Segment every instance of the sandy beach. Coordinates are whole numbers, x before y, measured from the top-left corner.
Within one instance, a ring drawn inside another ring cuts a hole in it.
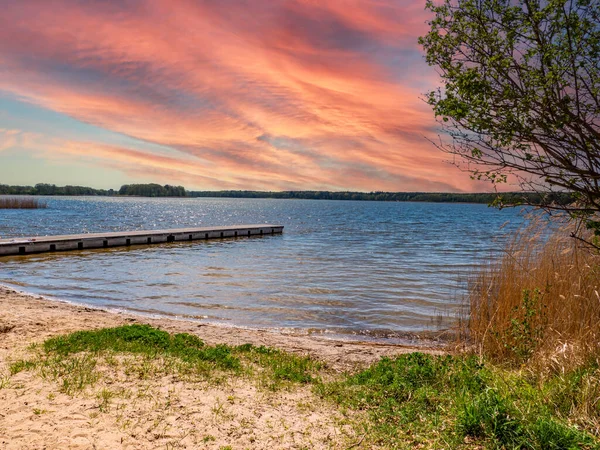
[[[315,396],[308,385],[272,392],[260,388],[253,380],[241,377],[203,383],[190,383],[171,375],[159,375],[138,381],[110,367],[99,368],[109,374],[92,388],[73,395],[63,394],[55,382],[32,371],[24,371],[11,375],[10,365],[28,356],[31,344],[42,342],[50,337],[76,331],[143,323],[174,333],[184,332],[196,335],[208,344],[240,345],[248,343],[276,348],[299,355],[307,355],[324,362],[331,373],[351,371],[387,356],[410,352],[416,348],[393,345],[328,340],[321,337],[288,335],[265,330],[252,330],[217,326],[182,320],[146,317],[124,313],[115,313],[23,294],[0,286],[0,447],[8,449],[70,449],[233,448],[362,448],[361,435],[352,425],[352,417]],[[439,350],[419,347],[420,351],[439,352]]]

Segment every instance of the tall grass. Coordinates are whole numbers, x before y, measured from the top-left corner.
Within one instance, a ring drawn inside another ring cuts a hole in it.
[[[0,198],[0,209],[38,209],[47,207],[47,203],[31,197],[21,198],[10,197],[6,198]]]
[[[521,230],[507,243],[504,254],[499,260],[491,262],[470,280],[468,303],[469,316],[462,327],[463,334],[477,349],[480,354],[493,361],[503,363],[538,365],[538,369],[564,371],[576,367],[600,355],[600,253],[569,236],[569,230],[564,228],[549,232],[539,221],[533,221],[528,227]]]

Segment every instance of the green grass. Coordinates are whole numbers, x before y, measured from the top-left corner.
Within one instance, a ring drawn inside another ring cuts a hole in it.
[[[14,362],[9,368],[11,376],[23,371],[37,370],[44,377],[56,381],[63,392],[74,394],[93,385],[103,377],[110,376],[108,367],[140,380],[170,374],[185,380],[226,380],[238,376],[245,377],[270,391],[310,384],[315,394],[329,401],[342,411],[349,412],[363,448],[376,445],[386,448],[468,448],[553,450],[598,449],[600,414],[600,369],[594,360],[569,372],[538,378],[530,372],[510,370],[482,362],[474,356],[437,356],[415,353],[384,359],[357,373],[333,374],[324,364],[305,356],[298,356],[274,349],[248,344],[239,346],[207,345],[197,337],[189,334],[173,334],[145,325],[130,325],[121,327],[79,332],[50,339],[31,349],[33,358]],[[100,412],[110,411],[115,392],[103,388],[96,395]],[[215,414],[219,413],[220,405],[215,405]]]
[[[279,350],[262,346],[254,346],[250,344],[245,344],[235,348],[236,353],[244,356],[246,360],[263,369],[260,376],[263,385],[271,390],[277,390],[283,386],[295,383],[304,384],[314,383],[319,381],[318,372],[324,368],[323,364],[309,357],[296,356]]]
[[[30,370],[34,368],[35,368],[36,364],[32,361],[22,360],[18,360],[10,365],[9,368],[10,374],[13,375],[25,370]]]
[[[185,333],[171,335],[164,331],[145,325],[129,325],[114,328],[110,328],[93,331],[82,331],[50,339],[44,342],[43,348],[47,354],[55,354],[61,356],[66,356],[82,352],[98,353],[107,351],[140,354],[150,358],[161,356],[175,357],[188,364],[210,363],[221,369],[234,370],[241,369],[240,361],[232,353],[232,348],[225,345],[207,346],[198,337]]]
[[[556,388],[549,387],[556,379],[540,386],[525,376],[487,366],[472,356],[436,356],[414,353],[391,359],[385,358],[363,371],[340,380],[317,386],[318,393],[344,407],[367,412],[370,420],[364,426],[373,442],[386,448],[407,448],[421,446],[428,448],[458,448],[470,445],[479,445],[485,448],[554,449],[600,448],[595,438],[570,422],[569,414],[561,410],[549,392]],[[575,398],[581,385],[576,383],[569,386],[563,385],[562,396]]]
[[[257,347],[247,344],[239,346],[218,345],[214,346],[207,345],[196,336],[185,333],[171,335],[167,332],[147,325],[133,325],[89,331],[81,331],[49,339],[40,346],[32,347],[36,354],[32,359],[15,361],[9,368],[12,375],[24,370],[38,369],[42,376],[60,382],[63,392],[72,393],[94,384],[100,376],[96,368],[100,359],[106,365],[114,367],[122,365],[126,373],[140,379],[146,379],[159,374],[175,374],[191,380],[211,380],[217,383],[220,379],[219,374],[256,377],[260,385],[272,390],[280,389],[295,383],[305,384],[318,380],[314,375],[323,365],[307,357],[298,356],[261,346]],[[120,361],[118,355],[126,358]]]

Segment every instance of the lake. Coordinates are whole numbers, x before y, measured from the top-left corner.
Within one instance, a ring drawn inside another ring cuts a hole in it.
[[[285,226],[283,235],[160,245],[0,258],[0,283],[28,292],[78,303],[155,315],[176,316],[229,326],[277,329],[285,332],[312,333],[354,339],[404,340],[413,333],[438,331],[452,326],[464,299],[466,278],[501,249],[503,240],[524,222],[518,210],[498,210],[479,204],[462,204],[214,198],[153,199],[147,198],[50,197],[46,199],[49,208],[33,210],[0,210],[0,238],[93,232],[265,223],[277,223]]]

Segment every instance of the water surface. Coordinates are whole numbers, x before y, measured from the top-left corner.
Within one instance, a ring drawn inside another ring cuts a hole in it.
[[[502,237],[524,221],[515,210],[496,210],[485,205],[382,202],[256,199],[225,199],[67,198],[47,198],[48,209],[0,211],[0,236],[5,237],[260,223],[277,223],[285,226],[283,235],[162,245],[12,257],[0,259],[0,282],[30,292],[91,305],[155,314],[177,316],[252,328],[272,328],[350,336],[398,337],[407,333],[438,330],[450,326],[463,297],[465,277],[501,246]]]

